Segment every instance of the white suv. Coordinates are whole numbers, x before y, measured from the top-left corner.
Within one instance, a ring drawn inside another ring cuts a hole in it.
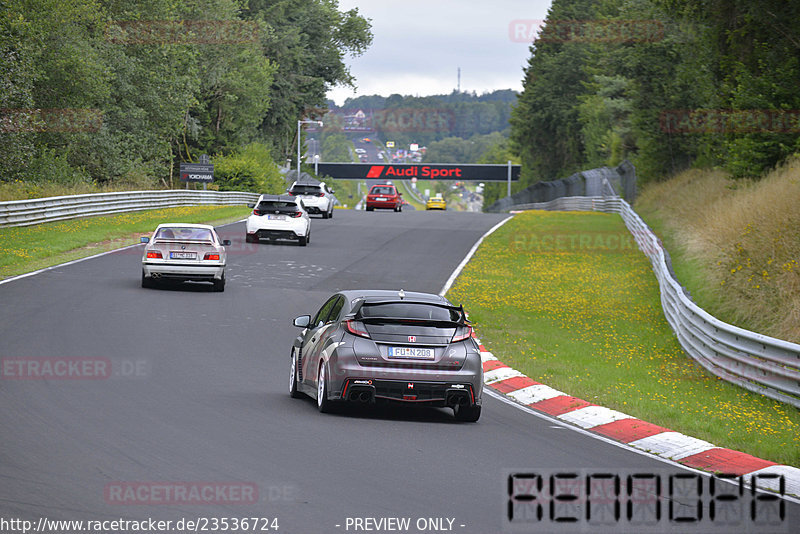
[[[254,207],[252,215],[247,219],[246,228],[246,242],[257,242],[261,239],[268,239],[272,240],[283,239],[297,240],[300,246],[306,246],[310,241],[310,218],[300,198],[286,195],[261,195],[257,203],[249,207]]]
[[[289,194],[302,199],[304,205],[309,214],[321,214],[324,219],[333,217],[334,211],[334,205],[336,201],[333,190],[329,188],[324,182],[313,182],[295,181],[287,191]]]

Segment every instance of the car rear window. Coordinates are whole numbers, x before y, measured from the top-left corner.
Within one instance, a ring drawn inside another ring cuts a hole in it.
[[[370,193],[370,194],[375,195],[394,195],[396,190],[392,187],[373,187],[373,188]]]
[[[296,185],[291,188],[291,192],[296,195],[311,194],[320,194],[321,190],[320,186],[308,185]]]
[[[460,321],[461,315],[458,311],[447,308],[420,303],[390,303],[368,304],[362,306],[359,312],[360,318],[369,318],[373,317],[388,318],[444,321]]]
[[[213,237],[210,229],[185,227],[165,227],[160,229],[159,229],[155,237],[157,239],[195,240],[202,241],[213,241]]]
[[[261,213],[295,213],[298,209],[295,202],[283,201],[262,201],[257,205],[256,210]]]

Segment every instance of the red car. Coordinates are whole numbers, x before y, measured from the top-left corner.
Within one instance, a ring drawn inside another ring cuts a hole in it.
[[[397,212],[401,211],[404,202],[401,195],[397,190],[395,186],[391,184],[380,184],[371,187],[366,198],[366,211],[372,211],[375,209],[392,209]]]

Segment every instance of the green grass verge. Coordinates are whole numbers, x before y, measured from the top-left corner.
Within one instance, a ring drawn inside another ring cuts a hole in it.
[[[465,305],[484,345],[502,361],[538,381],[575,396],[713,443],[784,464],[800,466],[800,413],[795,408],[733,386],[709,374],[684,353],[663,316],[657,283],[648,260],[635,246],[619,215],[597,213],[551,212],[528,212],[518,215],[485,240],[447,295],[451,301]]]
[[[418,202],[409,190],[409,184],[404,180],[398,180],[394,182],[397,184],[399,190],[402,194],[404,199],[413,207],[418,210],[425,211],[426,209],[425,204]]]
[[[251,209],[241,206],[193,206],[122,213],[116,215],[81,218],[22,227],[0,228],[0,278],[5,278],[137,243],[140,236],[152,232],[158,224],[165,222],[176,222],[222,224],[242,219],[248,215]]]

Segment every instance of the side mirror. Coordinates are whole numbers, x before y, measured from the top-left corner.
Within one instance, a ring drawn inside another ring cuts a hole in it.
[[[295,318],[293,322],[293,326],[301,328],[307,328],[311,321],[311,315],[303,315]]]
[[[255,208],[255,203],[249,203],[247,204],[248,208]]]
[[[222,243],[223,246],[229,246],[233,243],[230,242],[232,241],[227,239],[225,240],[223,240]]]
[[[331,189],[329,190],[330,194],[335,194],[335,190]]]
[[[150,239],[149,237],[141,237],[140,239],[140,243],[149,243]]]

